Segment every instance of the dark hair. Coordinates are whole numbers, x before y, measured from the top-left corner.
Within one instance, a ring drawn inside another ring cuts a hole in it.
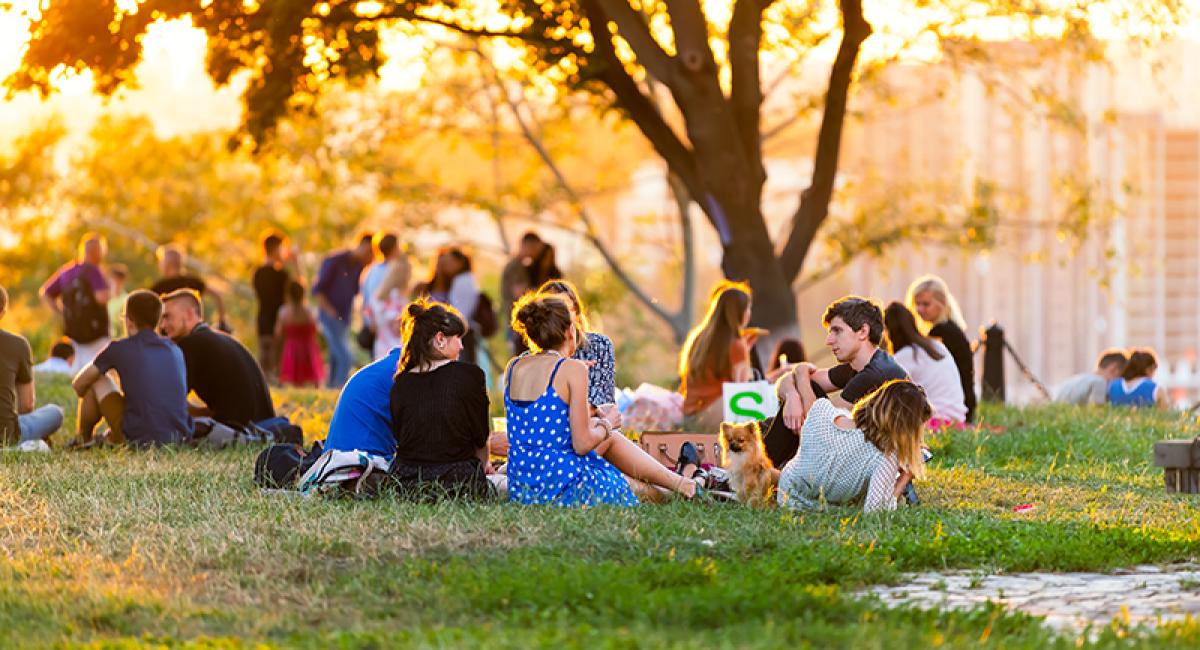
[[[549,281],[562,278],[562,273],[556,263],[556,256],[554,247],[549,245],[544,245],[541,251],[533,260],[529,269],[530,283],[533,286],[539,286]]]
[[[869,299],[851,295],[839,299],[829,306],[823,316],[823,324],[828,327],[834,317],[841,318],[855,333],[865,325],[869,326],[868,339],[872,344],[878,345],[882,339],[883,327],[883,314],[878,305]]]
[[[129,294],[125,303],[125,314],[139,330],[154,329],[161,319],[164,301],[174,298],[181,297],[176,295],[186,291],[194,296],[195,292],[188,290],[180,290],[167,295],[166,299],[161,299],[152,291],[140,289]]]
[[[803,362],[807,360],[804,348],[801,342],[794,338],[786,338],[779,341],[776,346],[772,355],[769,369],[773,371],[780,367],[779,357],[784,357],[787,363],[793,364]]]
[[[360,234],[357,245],[357,246],[361,246],[365,245],[369,247],[373,246],[374,234],[367,232]]]
[[[398,240],[397,236],[391,233],[378,233],[373,240],[375,248],[380,255],[385,258],[391,255],[398,247]]]
[[[262,246],[265,253],[269,255],[275,253],[282,245],[284,241],[283,236],[276,231],[272,230],[266,233],[262,239]]]
[[[128,269],[126,265],[118,263],[109,266],[109,274],[116,279],[124,280],[128,278]]]
[[[6,311],[9,300],[9,297],[7,292],[3,286],[0,286],[0,314]]]
[[[521,243],[531,244],[534,243],[543,243],[543,240],[533,231],[528,231],[524,233],[521,239]]]
[[[464,336],[468,330],[466,322],[461,313],[451,305],[420,298],[408,305],[401,322],[402,351],[398,366],[397,374],[428,364],[434,360],[433,340],[437,333],[442,333],[445,337]]]
[[[556,349],[562,346],[573,323],[568,302],[559,296],[527,293],[518,300],[513,309],[511,324],[514,332],[522,336],[529,347],[535,351]]]
[[[432,260],[432,266],[428,280],[414,288],[414,295],[428,295],[437,289],[448,290],[455,276],[444,277],[440,274],[439,263],[441,258],[445,256],[452,256],[463,265],[462,273],[471,271],[471,260],[462,250],[454,246],[447,246],[438,249]]]
[[[1129,356],[1128,362],[1122,373],[1122,378],[1126,380],[1132,380],[1141,377],[1148,376],[1149,371],[1158,366],[1156,356],[1153,350],[1148,348],[1132,350]]]
[[[171,292],[162,297],[161,303],[164,304],[177,300],[183,300],[203,319],[203,303],[199,293],[195,290],[191,289],[183,288]]]
[[[295,280],[290,280],[286,289],[286,294],[289,301],[296,304],[301,304],[305,300],[306,290],[303,284]]]
[[[1115,349],[1111,349],[1103,351],[1097,362],[1097,368],[1102,369],[1112,365],[1117,365],[1118,372],[1123,372],[1129,362],[1129,358],[1123,350]]]
[[[69,338],[63,337],[53,344],[50,351],[50,357],[59,358],[65,360],[69,359],[75,355],[75,349],[73,344]]]
[[[891,344],[891,350],[893,354],[899,350],[911,346],[916,346],[923,350],[935,361],[941,360],[944,356],[942,352],[938,350],[933,340],[921,334],[917,328],[916,321],[911,311],[903,304],[899,302],[892,302],[887,306],[884,317],[886,330]]]

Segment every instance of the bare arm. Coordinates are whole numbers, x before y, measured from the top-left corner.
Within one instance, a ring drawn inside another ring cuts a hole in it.
[[[329,301],[327,297],[322,293],[317,293],[315,297],[319,309],[326,314],[335,318],[340,318],[336,310]]]
[[[60,318],[62,315],[62,307],[58,299],[43,292],[41,296],[43,303]]]
[[[90,364],[80,371],[72,381],[72,387],[77,395],[83,397],[91,387],[103,374],[94,364]]]
[[[16,386],[17,396],[17,410],[18,414],[26,414],[32,412],[34,408],[36,399],[34,383],[32,381],[25,384],[19,384]]]
[[[221,323],[225,322],[226,318],[225,302],[221,293],[211,288],[207,291],[216,304],[218,315],[218,322]]]
[[[732,376],[734,382],[747,382],[753,380],[753,369],[750,363],[748,362],[737,363],[733,368]]]
[[[828,398],[835,407],[846,410],[852,410],[854,405],[843,398],[842,398],[840,394]]]
[[[566,360],[560,369],[560,374],[565,380],[567,393],[565,401],[569,404],[569,420],[572,444],[575,453],[582,456],[594,450],[605,438],[605,430],[602,426],[593,424],[587,399],[587,366],[576,360]]]

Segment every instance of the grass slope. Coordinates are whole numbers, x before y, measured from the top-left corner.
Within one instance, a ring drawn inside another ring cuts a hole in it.
[[[1200,498],[1164,495],[1159,471],[1149,465],[1149,444],[1158,438],[1194,436],[1199,427],[1174,415],[1054,407],[984,408],[987,428],[938,434],[931,478],[920,488],[925,506],[879,517],[847,510],[815,514],[678,503],[660,507],[566,511],[505,505],[411,504],[388,498],[373,502],[307,500],[255,491],[249,476],[255,450],[204,453],[192,450],[36,455],[0,453],[0,647],[336,647],[790,647],[1075,647],[1079,639],[1054,636],[1029,618],[986,605],[968,614],[894,609],[851,595],[860,586],[896,580],[903,571],[950,569],[984,572],[1093,570],[1200,559]],[[1091,641],[1098,647],[1198,647],[1200,626],[1195,621],[1154,630],[1129,629],[1117,621]],[[330,393],[284,390],[276,398],[311,435],[322,430],[333,404]],[[69,405],[69,387],[60,382],[40,384],[41,398]],[[1034,503],[1032,512],[1013,513],[1012,505]]]

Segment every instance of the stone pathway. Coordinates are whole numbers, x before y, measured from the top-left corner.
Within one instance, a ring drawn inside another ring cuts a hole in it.
[[[879,595],[884,603],[953,609],[970,609],[991,600],[1035,616],[1043,616],[1047,625],[1062,631],[1077,631],[1089,625],[1098,627],[1110,624],[1114,617],[1124,617],[1122,607],[1127,608],[1130,625],[1148,625],[1181,620],[1188,616],[1200,619],[1200,567],[1194,566],[1161,568],[1153,566],[1141,566],[1111,574],[1077,573],[1052,574],[1040,573],[982,576],[967,574],[922,573],[910,576],[908,584],[870,588],[864,592]]]

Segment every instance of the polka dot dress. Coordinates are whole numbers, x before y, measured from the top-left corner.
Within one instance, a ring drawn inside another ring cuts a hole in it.
[[[523,504],[549,504],[563,506],[615,505],[632,506],[639,504],[625,478],[616,468],[593,451],[580,457],[572,447],[567,405],[553,388],[554,379],[564,359],[560,359],[554,366],[546,389],[535,401],[513,401],[509,394],[512,372],[519,360],[510,367],[504,395],[509,439],[508,487],[510,500]]]

